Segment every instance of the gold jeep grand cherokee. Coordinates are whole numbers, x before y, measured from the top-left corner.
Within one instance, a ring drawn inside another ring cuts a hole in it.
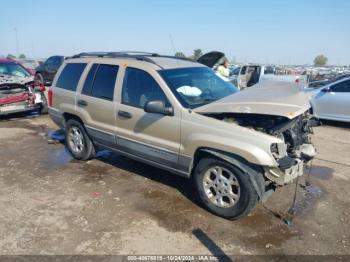
[[[225,218],[236,219],[245,215],[278,186],[282,186],[303,174],[303,166],[315,156],[315,150],[310,141],[311,125],[308,98],[297,90],[295,84],[262,82],[255,87],[240,92],[230,83],[217,76],[213,70],[199,63],[183,59],[150,53],[132,52],[114,52],[110,53],[82,53],[67,59],[59,69],[49,93],[49,113],[54,122],[65,129],[67,148],[76,159],[85,160],[93,158],[97,149],[108,149],[120,154],[191,179],[203,206],[213,213]]]

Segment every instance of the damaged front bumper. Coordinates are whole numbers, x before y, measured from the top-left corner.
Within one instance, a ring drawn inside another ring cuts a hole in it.
[[[281,186],[289,183],[296,178],[304,174],[304,166],[315,157],[316,151],[312,144],[303,144],[296,152],[295,157],[286,156],[278,160],[279,166],[271,168],[272,167],[265,167],[265,176],[276,184]]]

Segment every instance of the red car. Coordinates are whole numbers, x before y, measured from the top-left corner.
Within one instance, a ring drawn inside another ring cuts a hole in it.
[[[35,79],[26,68],[16,61],[8,59],[0,59],[0,115],[7,115],[11,113],[21,112],[35,110],[39,110],[40,113],[47,113],[48,109],[47,101],[44,92],[46,87],[41,82],[33,80]]]

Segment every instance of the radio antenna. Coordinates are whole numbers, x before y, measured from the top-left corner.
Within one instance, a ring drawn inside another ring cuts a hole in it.
[[[170,38],[171,45],[173,49],[174,54],[172,55],[175,55],[176,51],[174,43],[173,38],[171,34],[169,34],[169,38]]]

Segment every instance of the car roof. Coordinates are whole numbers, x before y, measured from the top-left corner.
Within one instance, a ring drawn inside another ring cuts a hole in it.
[[[0,59],[0,63],[17,63],[17,61],[10,59]]]
[[[170,56],[165,55],[161,55],[153,53],[137,52],[110,52],[106,53],[99,52],[101,53],[81,53],[67,58],[66,62],[93,62],[97,63],[106,62],[111,62],[116,61],[130,65],[145,64],[156,70],[163,69],[188,68],[193,67],[205,67],[205,66],[192,60]]]

